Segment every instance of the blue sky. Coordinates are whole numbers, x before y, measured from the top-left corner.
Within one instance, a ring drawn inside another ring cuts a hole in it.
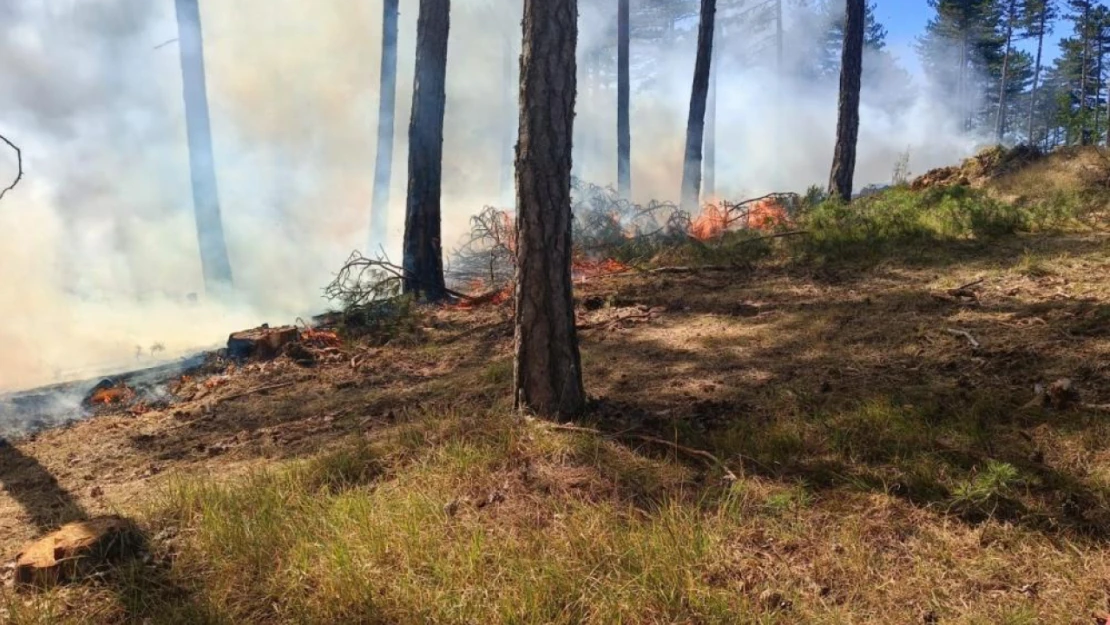
[[[875,0],[877,18],[888,30],[888,45],[893,53],[897,55],[906,68],[916,75],[920,73],[920,67],[914,47],[915,39],[923,33],[927,22],[934,13],[925,0]],[[1049,63],[1055,58],[1057,50],[1057,40],[1071,28],[1069,23],[1058,22],[1054,33],[1046,38],[1044,51],[1045,63]],[[1015,44],[1022,48],[1030,48],[1030,42],[1019,42]]]

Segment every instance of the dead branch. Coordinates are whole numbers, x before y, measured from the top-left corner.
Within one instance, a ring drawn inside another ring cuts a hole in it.
[[[15,152],[17,159],[17,174],[11,184],[2,190],[0,190],[0,199],[2,199],[7,192],[13,190],[21,180],[23,176],[22,154],[20,148],[4,136],[0,134],[0,139],[10,147]]]
[[[601,437],[616,438],[626,438],[666,446],[676,451],[704,459],[724,472],[725,479],[729,481],[737,481],[737,477],[727,466],[724,462],[714,455],[706,451],[686,446],[667,440],[646,435],[627,432],[613,433],[606,433],[596,429],[564,424],[549,424],[550,429],[562,431],[590,434]]]
[[[982,346],[969,331],[960,329],[947,329],[946,331],[950,334],[956,336],[963,337],[969,342],[973,349],[978,349]]]
[[[239,393],[218,398],[214,400],[213,405],[215,405],[253,395],[270,391],[277,390],[293,386],[297,382],[286,382],[252,389]]]

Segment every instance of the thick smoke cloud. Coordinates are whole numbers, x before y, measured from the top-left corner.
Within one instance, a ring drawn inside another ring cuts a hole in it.
[[[266,321],[279,324],[322,309],[321,288],[349,252],[367,242],[375,147],[381,11],[379,3],[344,0],[246,0],[201,3],[215,152],[224,224],[238,292],[231,302],[204,295],[192,209],[173,0],[5,0],[0,8],[0,131],[24,148],[26,178],[0,205],[0,391],[136,364],[135,348],[162,344],[158,357],[176,357],[218,343],[232,330]],[[505,203],[506,146],[515,134],[515,84],[506,83],[505,49],[519,54],[520,0],[455,0],[449,51],[443,199],[445,243],[462,235],[469,217],[486,204]],[[787,77],[781,106],[768,69],[722,53],[718,110],[718,184],[722,194],[737,196],[779,189],[799,190],[826,179],[835,127],[835,85]],[[633,182],[636,199],[676,197],[694,48],[692,38],[664,49],[636,41],[632,56],[652,55],[653,77],[633,76]],[[898,154],[910,147],[914,170],[955,160],[970,148],[924,90],[897,115],[865,104],[858,182],[886,182]],[[605,185],[615,181],[615,88],[590,88],[581,76],[576,135],[576,174]],[[389,253],[397,260],[404,209],[408,121],[413,75],[417,1],[405,0],[401,7],[397,117]],[[608,42],[617,4],[582,1],[581,49]],[[0,160],[0,180],[13,171],[14,161]],[[781,136],[768,120],[783,115]]]

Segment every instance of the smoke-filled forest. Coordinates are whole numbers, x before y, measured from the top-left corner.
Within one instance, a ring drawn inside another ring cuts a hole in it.
[[[8,0],[0,5],[0,477],[0,623],[1110,623],[1110,285],[1110,7],[1098,0],[239,0]]]

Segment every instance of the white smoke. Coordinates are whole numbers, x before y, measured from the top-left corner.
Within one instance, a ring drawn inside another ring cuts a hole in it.
[[[233,301],[205,298],[192,211],[173,0],[4,0],[0,11],[0,132],[24,148],[26,178],[0,205],[0,390],[45,383],[100,367],[134,365],[136,348],[162,344],[171,358],[219,342],[232,330],[266,321],[279,324],[324,308],[320,290],[350,250],[366,246],[373,175],[381,24],[380,3],[343,0],[250,0],[201,2],[209,93],[222,213],[237,292]],[[787,77],[781,102],[766,63],[742,65],[727,48],[765,32],[720,41],[717,180],[721,194],[737,197],[772,190],[799,190],[827,179],[836,122],[836,81],[819,84]],[[515,134],[515,111],[505,109],[506,80],[503,41],[508,36],[519,54],[521,0],[455,0],[449,49],[443,192],[444,238],[448,245],[466,230],[468,216],[500,200],[506,137]],[[633,75],[633,183],[636,200],[677,197],[694,50],[693,36],[673,44],[633,43],[632,56],[652,54],[653,82]],[[944,95],[921,92],[896,115],[865,97],[857,185],[888,181],[898,154],[910,148],[914,171],[959,159],[971,147],[939,105]],[[616,96],[611,84],[586,93],[586,78],[579,76],[576,174],[604,185],[615,181]],[[417,1],[406,0],[401,7],[396,146],[392,180],[389,252],[397,261],[404,211]],[[582,2],[580,48],[611,42],[616,2]],[[14,172],[14,162],[0,160],[0,183]]]

